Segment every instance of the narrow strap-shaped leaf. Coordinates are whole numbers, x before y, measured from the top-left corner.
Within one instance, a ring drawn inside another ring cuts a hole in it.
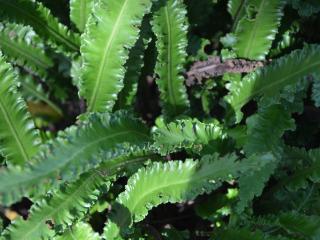
[[[239,22],[235,31],[236,43],[233,47],[239,57],[254,60],[263,60],[268,53],[269,50],[277,32],[283,12],[284,0],[249,0],[245,2],[246,6],[246,13]]]
[[[63,186],[59,191],[53,192],[53,196],[48,196],[38,202],[35,202],[31,209],[31,211],[27,220],[20,219],[14,222],[3,234],[4,239],[19,239],[32,240],[51,239],[55,234],[54,229],[65,228],[77,219],[81,218],[92,204],[96,201],[102,187],[109,188],[110,182],[102,178],[97,171],[92,171],[86,174],[85,174],[76,182],[70,185]]]
[[[95,0],[70,0],[70,18],[71,20],[76,26],[80,32],[83,32],[88,19],[93,7],[94,1]]]
[[[24,102],[21,96],[17,91],[16,87],[17,81],[17,77],[11,66],[5,62],[3,57],[0,52],[0,127],[1,151],[4,156],[6,156],[10,165],[22,165],[27,163],[31,163],[31,158],[36,154],[40,140],[38,133],[28,113]]]
[[[142,168],[129,179],[125,191],[118,196],[116,203],[114,207],[114,211],[104,230],[104,238],[109,240],[114,239],[121,239],[120,235],[134,222],[142,221],[152,208],[164,203],[175,203],[193,199],[197,196],[206,192],[210,192],[220,186],[222,182],[236,176],[247,168],[242,166],[239,161],[237,163],[235,155],[228,155],[219,160],[217,157],[206,155],[201,161],[187,160],[185,162],[179,161],[173,161],[165,163],[155,163],[147,168]]]
[[[53,63],[51,59],[45,55],[44,50],[44,46],[39,37],[35,33],[32,28],[21,25],[15,24],[8,24],[0,25],[0,47],[3,53],[7,56],[9,60],[15,64],[19,65],[20,67],[27,68],[27,70],[36,74],[42,77],[46,76],[46,70],[51,67],[52,67]]]
[[[32,208],[27,220],[19,220],[15,222],[4,232],[3,236],[7,239],[28,239],[33,240],[48,239],[54,236],[58,232],[64,231],[75,222],[81,220],[87,212],[87,211],[96,201],[98,197],[102,192],[106,192],[109,187],[111,181],[115,179],[115,177],[126,165],[141,164],[149,159],[153,155],[149,155],[141,148],[137,148],[134,153],[131,148],[130,151],[122,151],[117,158],[106,159],[106,164],[96,169],[82,175],[79,180],[71,184],[65,184],[61,186],[59,190],[54,192],[47,197],[35,203]],[[103,157],[107,157],[107,154],[103,154]]]
[[[200,150],[206,145],[215,141],[223,140],[226,136],[222,128],[218,122],[214,123],[203,123],[196,119],[186,119],[184,120],[179,120],[166,124],[154,128],[153,134],[154,142],[153,146],[160,154],[165,155],[169,153],[183,149],[183,148],[188,149]]]
[[[67,27],[63,25],[51,14],[50,10],[43,6],[40,2],[33,0],[0,0],[0,15],[2,19],[6,18],[11,21],[13,21],[26,25],[30,25],[34,30],[38,34],[50,43],[53,43],[54,45],[63,46],[63,49],[74,52],[79,50],[79,36],[67,29]]]
[[[152,4],[152,0],[101,0],[95,5],[94,12],[89,19],[86,30],[81,39],[82,43],[81,51],[83,67],[80,94],[87,100],[88,112],[97,111],[101,112],[106,111],[111,111],[118,94],[123,87],[124,70],[124,65],[128,57],[128,50],[133,47],[139,35],[139,27],[145,14],[149,12]]]
[[[36,185],[37,189],[37,194],[43,193],[43,182],[50,183],[53,189],[58,185],[66,181],[71,182],[77,180],[80,174],[98,166],[102,160],[100,156],[101,151],[108,151],[113,158],[124,148],[130,143],[130,146],[146,144],[149,140],[148,129],[138,120],[123,112],[119,112],[111,115],[107,114],[94,114],[90,115],[89,119],[77,127],[72,127],[63,132],[64,137],[58,139],[38,156],[38,163],[21,171],[18,169],[13,169],[1,172],[0,177],[0,202],[4,204],[12,203],[17,200],[22,196],[27,195]]]
[[[94,232],[91,226],[88,224],[80,222],[81,223],[78,223],[61,236],[55,238],[55,240],[99,240],[101,239],[98,233]]]
[[[320,57],[319,53],[320,49],[320,45],[308,45],[301,50],[294,51],[288,55],[275,60],[268,66],[264,67],[261,71],[259,70],[254,73],[247,75],[241,82],[235,83],[237,84],[225,99],[231,108],[230,110],[235,113],[237,122],[241,120],[242,117],[241,108],[253,98],[262,96],[271,97],[279,93],[280,90],[287,85],[296,83],[306,75],[320,72]]]
[[[134,46],[130,51],[128,60],[125,66],[127,70],[126,71],[124,79],[124,86],[120,93],[119,93],[117,101],[115,105],[115,109],[120,109],[133,108],[135,99],[137,92],[139,79],[141,74],[142,67],[144,62],[144,54],[147,47],[151,40],[152,32],[151,33],[150,16],[146,15],[143,20],[141,27],[140,36]]]
[[[157,38],[156,47],[157,45],[158,55],[156,67],[156,72],[159,76],[157,82],[161,95],[161,102],[163,107],[163,111],[166,116],[171,117],[181,114],[186,110],[189,104],[184,83],[184,78],[181,74],[185,63],[187,42],[187,32],[188,28],[186,16],[186,8],[181,0],[168,0],[165,5],[160,7],[160,8],[155,14],[153,22],[153,30]]]

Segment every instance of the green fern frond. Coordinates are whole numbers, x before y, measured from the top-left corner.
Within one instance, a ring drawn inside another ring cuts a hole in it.
[[[141,27],[140,37],[139,38],[132,49],[131,49],[125,66],[127,70],[124,77],[124,86],[120,93],[119,93],[117,101],[115,105],[115,109],[124,109],[133,108],[136,95],[137,94],[138,84],[140,76],[144,61],[144,54],[147,47],[151,40],[152,35],[150,22],[150,16],[146,15],[143,20]]]
[[[159,10],[155,12],[153,23],[153,30],[157,38],[156,47],[157,45],[158,55],[156,67],[156,72],[159,76],[157,82],[161,95],[160,95],[162,102],[163,112],[168,118],[184,113],[188,107],[189,103],[184,82],[184,78],[181,74],[184,66],[187,53],[186,54],[187,40],[187,32],[188,28],[186,16],[186,8],[181,0],[168,0],[164,6],[161,6]]]
[[[308,45],[301,50],[294,51],[288,55],[280,58],[272,62],[271,64],[256,72],[248,75],[240,82],[235,86],[230,94],[225,97],[226,102],[231,106],[230,111],[235,113],[236,117],[236,122],[240,121],[242,117],[241,108],[253,98],[262,96],[271,97],[279,93],[282,88],[288,85],[296,83],[306,75],[320,72],[320,58],[319,54],[320,49],[320,45]]]
[[[254,60],[263,60],[268,53],[277,32],[281,19],[283,15],[284,0],[249,0],[244,3],[246,6],[246,13],[239,22],[235,31],[236,42],[233,48],[236,52],[239,57]]]
[[[33,121],[31,120],[26,108],[25,104],[21,96],[17,91],[17,75],[9,64],[5,62],[3,57],[0,52],[0,126],[1,152],[7,159],[7,163],[10,165],[19,165],[21,166],[25,164],[31,163],[31,158],[35,155],[38,150],[38,146],[41,141],[39,137],[38,132],[35,128]]]
[[[206,145],[215,141],[219,141],[224,139],[228,136],[223,131],[222,126],[218,122],[208,123],[203,123],[196,119],[186,119],[184,120],[179,120],[172,122],[168,124],[161,123],[158,127],[154,128],[153,133],[154,142],[153,146],[160,154],[165,155],[169,153],[183,149],[191,149],[199,151]]]
[[[6,239],[28,239],[32,240],[49,239],[57,233],[65,231],[69,226],[83,218],[87,211],[96,201],[98,197],[102,192],[106,192],[112,180],[123,170],[128,166],[139,164],[140,166],[148,160],[154,158],[142,148],[138,148],[133,151],[130,148],[129,151],[124,151],[117,157],[113,158],[108,154],[102,154],[101,157],[106,161],[98,168],[82,175],[79,180],[71,184],[65,184],[61,186],[59,190],[49,194],[46,198],[35,203],[32,208],[27,220],[19,220],[13,223],[3,234]]]
[[[236,29],[237,25],[238,24],[240,19],[246,14],[246,9],[248,0],[229,0],[228,3],[228,11],[232,17],[233,18],[233,22],[232,31],[233,31]]]
[[[30,27],[27,27],[22,25],[6,23],[7,24],[0,24],[0,48],[5,56],[6,55],[9,61],[21,67],[26,68],[30,72],[32,72],[42,77],[46,76],[46,70],[51,67],[52,67],[53,63],[51,59],[45,55],[44,50],[44,46],[41,40]]]
[[[311,240],[315,240],[320,238],[320,217],[318,216],[310,216],[302,214],[296,212],[292,212],[290,213],[284,213],[280,215],[279,219],[279,223],[282,228],[288,232],[291,236],[295,236],[297,235],[305,239]]]
[[[84,30],[90,14],[92,11],[94,0],[70,0],[70,18],[71,20],[76,26],[80,32],[83,32]]]
[[[118,94],[123,87],[123,81],[125,69],[123,67],[128,57],[128,51],[132,48],[139,36],[139,27],[145,14],[149,12],[152,4],[152,0],[113,0],[109,1],[101,0],[95,6],[93,14],[89,18],[86,30],[81,39],[82,44],[81,49],[83,68],[81,82],[80,95],[84,97],[87,101],[89,112],[94,111],[104,112],[105,111],[111,111]]]
[[[33,205],[27,220],[20,219],[14,222],[3,234],[4,239],[10,240],[19,239],[31,240],[50,239],[56,235],[56,231],[63,231],[75,221],[82,218],[87,211],[89,207],[93,205],[100,193],[102,188],[109,189],[110,181],[101,176],[98,171],[94,170],[81,176],[79,180],[72,184],[62,186],[60,190],[48,195],[45,199],[43,199]]]
[[[43,4],[34,0],[0,0],[0,15],[2,19],[6,19],[18,23],[31,26],[37,34],[45,39],[49,43],[54,45],[52,46],[63,46],[63,49],[68,51],[75,52],[79,51],[79,36],[67,29],[67,27],[63,25],[51,14],[50,10],[43,6]]]
[[[247,170],[247,166],[242,166],[240,162],[236,161],[237,157],[233,155],[226,156],[220,159],[216,156],[205,155],[200,161],[188,160],[184,162],[178,161],[173,161],[165,163],[155,163],[148,167],[141,169],[129,179],[125,191],[118,196],[114,210],[115,210],[105,228],[104,233],[104,237],[109,240],[114,239],[121,239],[120,235],[135,222],[143,220],[150,209],[164,203],[175,203],[193,199],[197,196],[206,192],[210,192],[219,187],[223,181],[237,177],[240,172]]]
[[[239,177],[239,189],[240,187],[239,196],[239,201],[236,207],[237,212],[240,213],[248,206],[249,202],[253,200],[255,196],[256,197],[260,196],[264,188],[266,183],[274,172],[279,163],[279,159],[275,158],[273,154],[269,153],[262,155],[253,155],[249,158],[244,160],[244,164],[251,165],[257,164],[257,167],[252,169],[252,170],[247,172]]]
[[[98,233],[94,232],[91,226],[85,223],[79,222],[81,223],[78,223],[61,236],[55,238],[55,240],[99,240],[101,239]]]
[[[310,82],[305,80],[307,79],[306,78],[302,78],[301,80],[294,84],[286,86],[282,89],[276,94],[272,96],[266,97],[264,97],[258,101],[258,109],[262,109],[267,108],[272,105],[278,104],[282,105],[282,106],[284,110],[285,111],[289,113],[297,113],[301,114],[303,112],[304,108],[304,99],[307,98],[309,86],[310,86]]]
[[[278,156],[281,155],[281,151],[283,144],[281,138],[285,131],[295,129],[295,125],[294,121],[289,113],[280,105],[273,105],[261,111],[254,115],[249,117],[246,122],[247,124],[247,140],[244,146],[244,150],[247,156],[257,153],[269,152],[269,151]]]
[[[284,187],[290,191],[296,191],[299,189],[307,187],[310,181],[316,183],[320,183],[320,160],[319,162],[320,156],[320,149],[312,149],[308,151],[299,148],[287,147],[283,157],[286,162],[286,168],[289,168],[291,170],[291,174],[287,177],[283,178],[278,184],[279,187]]]
[[[119,112],[115,114],[92,114],[78,127],[72,127],[63,132],[63,136],[54,141],[52,145],[49,145],[48,149],[39,154],[37,164],[27,167],[22,171],[15,169],[4,171],[0,174],[0,199],[3,204],[11,203],[17,200],[22,196],[27,195],[36,185],[38,194],[43,193],[42,182],[50,183],[52,188],[56,187],[59,184],[67,181],[70,182],[77,180],[80,174],[98,166],[104,160],[99,155],[100,152],[107,151],[109,155],[115,157],[122,153],[122,149],[127,149],[128,147],[139,146],[147,144],[150,140],[147,128],[138,120],[123,112]]]

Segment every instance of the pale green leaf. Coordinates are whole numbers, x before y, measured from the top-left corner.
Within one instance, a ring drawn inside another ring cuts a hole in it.
[[[82,43],[81,50],[83,69],[81,79],[80,95],[84,97],[87,101],[88,109],[89,112],[96,111],[102,112],[107,111],[111,111],[118,94],[123,87],[123,80],[125,72],[124,65],[128,57],[128,50],[132,48],[139,36],[139,29],[144,15],[151,10],[152,0],[100,0],[95,6],[92,14],[89,18],[85,33],[82,36],[81,41]]]

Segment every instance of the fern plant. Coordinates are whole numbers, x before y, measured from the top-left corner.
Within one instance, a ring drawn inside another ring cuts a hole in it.
[[[317,30],[319,4],[313,1],[257,0],[72,0],[68,1],[26,0],[0,1],[0,240],[139,239],[280,239],[320,239],[320,169],[319,126],[320,37]]]

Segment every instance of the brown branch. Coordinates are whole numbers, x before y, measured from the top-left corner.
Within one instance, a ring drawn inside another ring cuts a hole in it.
[[[203,79],[207,79],[213,77],[220,76],[226,73],[246,73],[251,72],[258,68],[258,67],[262,67],[265,63],[261,61],[250,61],[242,59],[229,59],[223,62],[221,61],[220,57],[210,57],[208,60],[195,62],[190,69],[186,74],[186,85],[191,86],[197,84],[201,84]]]

